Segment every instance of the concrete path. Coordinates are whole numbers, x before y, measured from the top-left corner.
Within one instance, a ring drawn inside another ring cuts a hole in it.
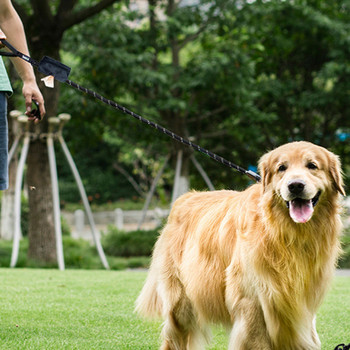
[[[337,276],[346,277],[350,277],[350,269],[337,269],[335,275]]]

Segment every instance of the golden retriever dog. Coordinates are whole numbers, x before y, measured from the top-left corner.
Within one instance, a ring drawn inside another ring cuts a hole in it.
[[[191,192],[180,197],[174,204],[166,224],[155,246],[151,267],[143,289],[136,303],[136,311],[145,316],[162,316],[164,320],[161,349],[166,350],[204,349],[209,337],[210,324],[221,323],[230,329],[229,350],[307,350],[322,349],[316,330],[316,312],[322,301],[333,274],[340,250],[339,239],[342,227],[340,217],[340,194],[345,195],[338,157],[323,148],[307,142],[294,142],[282,146],[264,155],[259,162],[259,170],[262,177],[261,183],[255,184],[242,192],[229,191]]]

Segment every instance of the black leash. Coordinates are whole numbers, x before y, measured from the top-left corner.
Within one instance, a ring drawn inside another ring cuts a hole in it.
[[[40,62],[39,62],[20,52],[16,49],[4,39],[0,39],[3,45],[10,49],[12,53],[0,51],[0,55],[14,57],[18,57],[26,61],[36,68],[42,73],[46,75],[53,76],[57,80],[66,84],[95,98],[108,105],[125,113],[167,135],[175,140],[193,148],[194,149],[208,156],[218,162],[236,170],[242,174],[247,176],[258,183],[261,179],[260,175],[250,170],[247,170],[206,149],[205,149],[194,143],[151,121],[133,112],[113,101],[106,98],[101,95],[78,84],[68,79],[71,69],[71,68],[45,55]]]

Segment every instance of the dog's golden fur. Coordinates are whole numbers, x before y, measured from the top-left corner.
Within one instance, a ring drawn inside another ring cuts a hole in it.
[[[162,316],[165,321],[162,333],[162,350],[203,349],[208,338],[208,327],[213,323],[222,323],[231,329],[229,349],[234,350],[258,349],[263,350],[308,350],[321,349],[315,325],[315,315],[330,282],[339,252],[339,237],[341,229],[339,195],[344,193],[339,160],[334,154],[321,147],[305,142],[294,142],[280,147],[262,157],[259,164],[262,182],[254,185],[242,192],[226,191],[202,192],[191,192],[180,197],[173,206],[168,221],[155,246],[150,272],[136,304],[136,311],[145,316]],[[296,179],[305,183],[305,195],[319,198],[311,218],[300,218],[306,223],[297,223],[291,216],[287,206],[290,183]]]

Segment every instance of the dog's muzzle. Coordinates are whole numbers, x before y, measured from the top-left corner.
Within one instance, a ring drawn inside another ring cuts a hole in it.
[[[306,199],[298,197],[296,197],[290,201],[286,201],[287,206],[289,209],[289,213],[294,222],[299,223],[305,223],[309,221],[313,215],[314,209],[318,202],[321,194],[321,190],[311,199]],[[298,192],[301,193],[302,191]]]

